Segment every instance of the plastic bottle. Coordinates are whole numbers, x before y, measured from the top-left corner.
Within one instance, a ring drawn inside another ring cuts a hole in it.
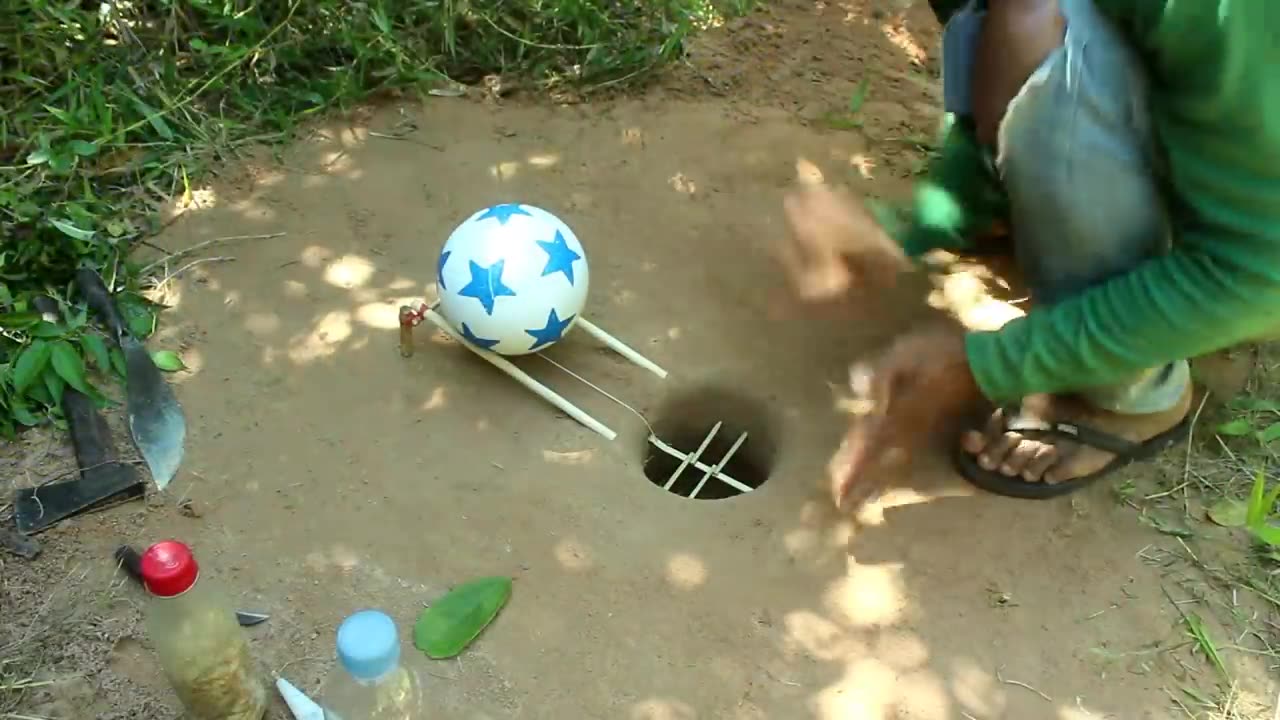
[[[247,638],[235,619],[234,611],[210,578],[201,578],[199,566],[189,547],[179,541],[163,541],[152,546],[142,555],[141,572],[144,584],[152,596],[147,612],[147,631],[166,675],[191,720],[262,720],[268,704],[267,691],[250,654]]]
[[[396,625],[388,615],[376,610],[364,610],[348,616],[338,628],[336,642],[338,662],[325,684],[321,697],[326,720],[426,720],[421,677],[413,668],[401,663],[401,647]]]

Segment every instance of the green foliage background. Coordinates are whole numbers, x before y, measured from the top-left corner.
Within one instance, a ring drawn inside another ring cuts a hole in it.
[[[86,388],[104,403],[93,377],[122,368],[103,336],[75,305],[70,280],[78,266],[96,267],[121,295],[120,304],[134,330],[145,337],[154,327],[154,310],[138,294],[140,267],[129,262],[129,250],[157,230],[154,211],[164,199],[181,193],[217,162],[232,157],[245,144],[285,141],[299,123],[322,111],[346,106],[390,88],[422,90],[449,81],[472,83],[493,72],[516,77],[534,87],[570,86],[583,92],[641,82],[656,68],[679,55],[684,37],[719,12],[742,12],[751,0],[369,0],[144,0],[106,3],[59,0],[0,0],[0,434],[12,435],[17,427],[59,418],[58,399],[66,385]],[[45,293],[60,301],[64,316],[48,323],[32,312],[31,299]]]

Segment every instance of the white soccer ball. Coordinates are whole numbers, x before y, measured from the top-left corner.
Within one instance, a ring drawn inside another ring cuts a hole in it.
[[[440,301],[439,312],[461,336],[478,347],[505,355],[521,355],[544,350],[560,339],[575,324],[586,302],[590,276],[584,249],[570,228],[550,212],[527,204],[512,203],[497,205],[476,212],[455,229],[443,246],[437,262],[437,282]]]

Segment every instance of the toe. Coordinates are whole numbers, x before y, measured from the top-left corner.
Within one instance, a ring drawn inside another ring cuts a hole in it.
[[[1021,474],[1023,479],[1028,482],[1041,482],[1046,472],[1053,467],[1058,458],[1058,452],[1053,446],[1045,444],[1038,444],[1035,454],[1023,469]]]
[[[1023,440],[1007,454],[1000,468],[1002,473],[1011,477],[1019,477],[1030,462],[1031,462],[1042,447],[1041,443],[1029,440]]]
[[[979,464],[987,470],[993,470],[1003,465],[1007,457],[1019,444],[1023,438],[1018,432],[1005,432],[992,442],[990,442],[979,457]]]
[[[975,430],[971,430],[964,433],[961,438],[961,446],[965,452],[975,456],[981,453],[986,446],[986,436],[981,432]]]

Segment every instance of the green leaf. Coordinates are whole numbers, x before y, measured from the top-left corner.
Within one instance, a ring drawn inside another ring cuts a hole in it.
[[[848,112],[852,114],[858,113],[865,102],[869,91],[869,78],[864,76],[850,98],[848,106]]]
[[[99,148],[96,143],[77,139],[70,142],[69,146],[72,152],[81,157],[89,157],[97,154]]]
[[[509,599],[512,591],[512,579],[505,577],[487,577],[459,585],[422,612],[415,625],[414,634],[415,646],[432,659],[445,659],[456,656],[470,644],[496,616]]]
[[[49,221],[53,226],[66,235],[74,239],[84,241],[88,241],[93,239],[95,235],[95,231],[81,229],[69,221],[62,220],[50,217]]]
[[[38,379],[50,362],[52,348],[50,344],[44,340],[36,339],[18,355],[14,365],[12,383],[17,396],[21,397],[27,388]]]
[[[125,321],[126,327],[130,334],[140,340],[144,340],[154,332],[155,326],[155,314],[150,305],[144,298],[133,293],[123,293],[118,296],[117,305]]]
[[[1222,424],[1217,427],[1216,432],[1221,435],[1232,436],[1244,436],[1252,433],[1252,427],[1247,419],[1241,418],[1236,419]]]
[[[1271,547],[1280,547],[1280,527],[1265,523],[1260,525],[1252,527],[1249,530],[1258,540]]]
[[[1223,498],[1208,508],[1206,513],[1210,520],[1221,526],[1235,528],[1242,527],[1247,524],[1248,505],[1242,501],[1230,498]]]
[[[1255,474],[1255,479],[1247,506],[1247,524],[1251,527],[1265,522],[1274,503],[1274,493],[1270,503],[1267,502],[1266,480],[1263,472],[1259,469]],[[1276,485],[1279,490],[1280,485]]]
[[[52,343],[51,363],[57,374],[71,386],[82,393],[89,395],[95,394],[87,382],[83,359],[72,344],[65,340],[57,340]]]
[[[1235,409],[1251,411],[1280,412],[1280,403],[1273,400],[1260,399],[1246,396],[1235,398],[1229,405]]]
[[[171,140],[175,137],[173,133],[161,114],[140,99],[135,97],[133,101],[140,114],[144,115],[155,131],[165,140]]]
[[[42,320],[33,326],[26,332],[33,337],[40,338],[56,338],[65,335],[65,330],[61,325]]]
[[[99,335],[87,333],[80,337],[80,343],[86,354],[93,359],[94,363],[98,370],[105,373],[111,371],[111,363],[109,353],[106,345],[103,339]]]
[[[117,347],[112,347],[109,352],[111,365],[118,376],[122,379],[126,379],[127,375],[127,363],[121,349]]]
[[[33,427],[40,424],[40,418],[32,413],[25,403],[18,398],[14,398],[12,409],[14,417],[20,424],[29,427]]]
[[[1258,433],[1258,438],[1261,443],[1265,444],[1280,439],[1280,422],[1269,425],[1266,429]]]
[[[46,163],[51,159],[51,152],[49,148],[45,147],[36,150],[29,154],[27,158],[27,165],[38,165]]]
[[[50,406],[59,407],[66,387],[66,383],[57,372],[48,369],[43,374],[44,384],[50,395]]]
[[[10,313],[0,313],[0,329],[19,329],[29,327],[39,322],[42,317],[40,313],[36,312],[12,312]]]
[[[151,353],[151,359],[157,368],[165,372],[175,372],[186,369],[184,362],[176,352],[169,350],[158,350]]]

